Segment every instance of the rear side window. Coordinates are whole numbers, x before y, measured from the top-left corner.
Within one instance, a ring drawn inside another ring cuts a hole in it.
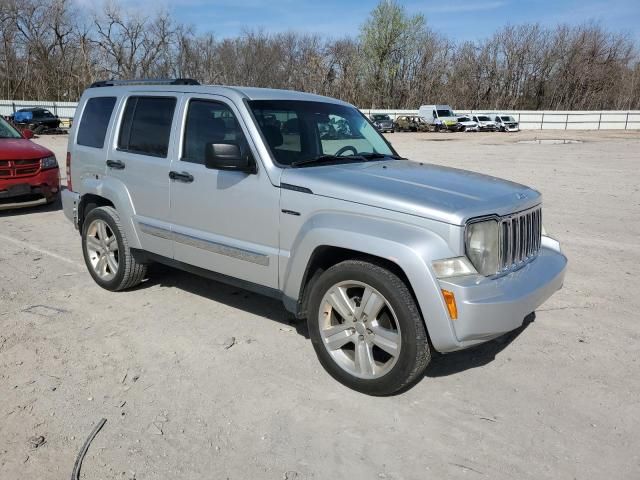
[[[118,142],[118,149],[134,153],[152,156],[163,157],[167,156],[170,138],[172,120],[177,100],[173,97],[159,97],[135,96],[128,99],[122,120]]]
[[[100,149],[103,148],[106,134],[113,109],[116,101],[116,97],[95,97],[88,100],[84,109],[78,132],[77,140],[77,144]]]

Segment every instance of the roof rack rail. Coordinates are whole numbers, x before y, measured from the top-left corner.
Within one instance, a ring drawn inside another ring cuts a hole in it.
[[[91,84],[88,88],[93,88],[113,86],[134,85],[201,85],[197,80],[186,78],[176,78],[174,79],[144,79],[122,80],[107,80],[97,81]]]

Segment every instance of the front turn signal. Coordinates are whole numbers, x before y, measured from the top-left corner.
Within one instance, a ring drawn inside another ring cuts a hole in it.
[[[447,309],[451,320],[456,320],[458,317],[457,307],[454,293],[450,291],[442,289],[443,298],[444,298]]]

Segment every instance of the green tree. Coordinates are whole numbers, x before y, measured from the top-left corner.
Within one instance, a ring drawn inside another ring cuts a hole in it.
[[[420,45],[426,34],[425,18],[421,14],[409,15],[403,6],[399,5],[395,0],[381,0],[371,13],[368,19],[361,27],[360,39],[365,60],[365,69],[370,85],[370,107],[375,108],[388,107],[394,101],[394,87],[403,80],[400,75],[413,60],[420,49]]]

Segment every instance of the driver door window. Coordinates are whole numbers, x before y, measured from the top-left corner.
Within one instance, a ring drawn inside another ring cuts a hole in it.
[[[213,143],[234,143],[239,145],[243,154],[248,149],[246,140],[235,116],[228,106],[218,102],[203,100],[192,100],[189,104],[186,121],[181,161],[200,164],[205,164],[206,145]]]

